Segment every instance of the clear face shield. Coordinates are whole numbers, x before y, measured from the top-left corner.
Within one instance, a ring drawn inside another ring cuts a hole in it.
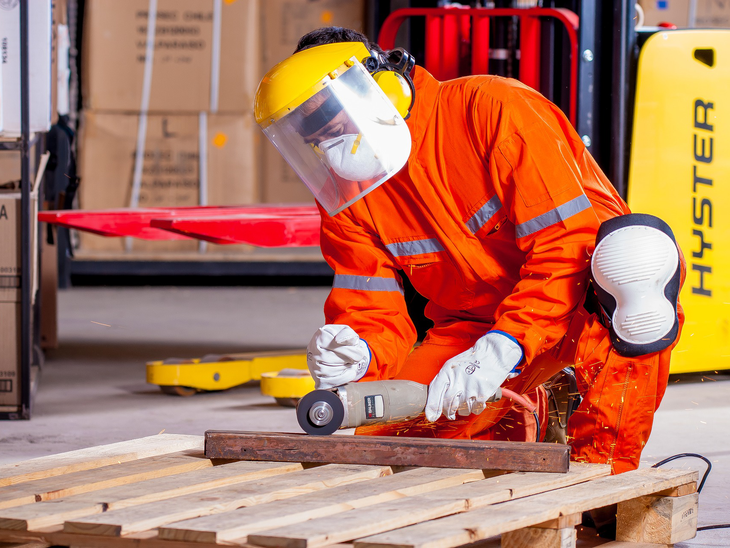
[[[410,133],[404,120],[374,80],[360,63],[356,62],[303,103],[265,128],[264,132],[307,186],[329,215],[335,215],[377,187],[398,172],[406,162],[410,153],[411,141]]]

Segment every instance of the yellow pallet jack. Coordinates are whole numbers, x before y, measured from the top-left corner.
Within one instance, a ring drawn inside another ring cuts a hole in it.
[[[299,400],[307,394],[315,389],[315,382],[308,370],[296,369],[285,369],[280,371],[263,373],[261,377],[261,393],[273,397],[279,405],[287,407],[296,407]]]
[[[146,378],[148,383],[158,385],[163,393],[187,397],[200,392],[224,390],[256,380],[261,380],[266,373],[277,374],[283,370],[294,371],[303,371],[312,383],[312,388],[297,396],[301,392],[292,392],[286,385],[305,386],[306,378],[301,379],[292,373],[284,376],[277,382],[278,375],[267,378],[266,385],[274,398],[289,399],[302,396],[313,388],[313,381],[307,370],[305,349],[288,351],[253,352],[221,355],[208,355],[201,358],[191,359],[170,358],[166,360],[154,361],[146,363]]]

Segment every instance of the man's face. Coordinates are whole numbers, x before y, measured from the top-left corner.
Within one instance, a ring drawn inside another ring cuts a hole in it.
[[[309,127],[311,132],[303,136],[306,143],[318,146],[321,142],[347,134],[358,134],[359,130],[336,99],[330,93],[318,93],[302,105],[302,115],[305,121],[304,127]]]

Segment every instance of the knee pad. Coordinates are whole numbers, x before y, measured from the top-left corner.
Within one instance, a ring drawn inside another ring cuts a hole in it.
[[[659,218],[645,214],[629,214],[611,219],[601,224],[597,235],[596,246],[591,262],[594,287],[600,303],[610,323],[609,328],[613,347],[620,355],[632,357],[653,353],[669,347],[677,338],[679,326],[677,312],[677,302],[680,285],[680,260],[675,238],[669,226]]]

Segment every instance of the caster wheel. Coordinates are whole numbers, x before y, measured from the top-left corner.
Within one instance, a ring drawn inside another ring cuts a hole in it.
[[[170,395],[174,395],[184,397],[188,397],[192,396],[197,393],[197,390],[194,388],[182,386],[165,386],[161,385],[160,388],[163,393]]]
[[[278,398],[275,398],[276,403],[284,407],[290,407],[294,408],[296,407],[298,403],[300,398],[282,398],[276,397]]]

